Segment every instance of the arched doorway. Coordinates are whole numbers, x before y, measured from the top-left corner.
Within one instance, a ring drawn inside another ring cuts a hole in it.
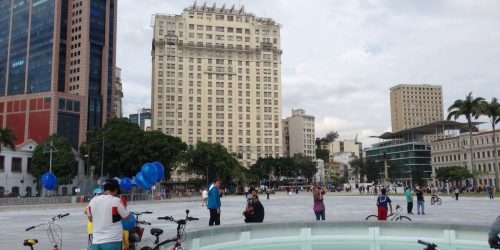
[[[20,191],[18,186],[13,186],[15,187],[12,187],[11,197],[18,197],[19,195],[19,191]]]
[[[26,197],[31,197],[32,195],[32,188],[30,187],[26,187]]]
[[[67,196],[68,188],[67,187],[63,187],[62,190],[62,196]]]

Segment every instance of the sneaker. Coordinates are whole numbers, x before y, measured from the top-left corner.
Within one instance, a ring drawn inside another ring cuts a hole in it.
[[[427,215],[424,213],[422,213],[422,215]]]

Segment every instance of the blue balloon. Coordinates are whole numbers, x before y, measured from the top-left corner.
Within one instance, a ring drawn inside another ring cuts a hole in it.
[[[130,219],[127,221],[126,222],[123,218],[121,221],[122,221],[123,230],[132,231],[133,231],[136,225],[136,221],[135,216],[133,213],[130,213]]]
[[[136,174],[136,176],[135,180],[138,186],[142,189],[146,190],[150,190],[152,186],[152,184],[147,182],[144,178],[142,172],[140,172]]]
[[[55,189],[55,188],[57,184],[57,177],[52,173],[48,173],[43,174],[41,180],[42,184],[47,190],[51,190]]]
[[[125,178],[122,178],[120,182],[120,186],[127,192],[129,192],[131,190],[132,186],[132,180],[127,177],[123,177]]]
[[[151,184],[155,184],[157,180],[158,175],[156,167],[153,164],[149,163],[145,163],[141,168],[141,172],[143,177],[145,181]]]
[[[157,182],[160,182],[164,177],[165,172],[164,167],[160,162],[153,162],[152,164],[156,167],[157,173]]]

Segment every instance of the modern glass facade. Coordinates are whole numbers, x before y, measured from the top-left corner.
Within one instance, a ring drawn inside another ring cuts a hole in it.
[[[8,75],[8,80],[7,95],[17,95],[25,93],[25,89],[26,59],[28,40],[29,16],[29,12],[30,8],[28,0],[14,0],[11,30],[9,66]]]
[[[372,145],[372,148],[366,150],[366,160],[374,162],[379,171],[380,180],[384,180],[384,156],[387,160],[387,165],[390,167],[389,176],[392,176],[391,180],[404,181],[410,181],[418,175],[423,179],[430,180],[432,172],[431,161],[431,148],[430,143],[422,142],[405,142],[399,143],[395,141],[388,141]]]
[[[89,90],[88,130],[101,127],[102,121],[103,105],[103,101],[101,85],[102,79],[102,67],[103,63],[102,59],[105,42],[106,5],[106,1],[98,0],[91,0],[90,21],[90,57]]]
[[[54,1],[38,0],[39,1],[32,1],[30,38],[28,76],[28,87],[27,92],[32,93],[47,92],[51,90],[51,86],[53,43],[54,21]]]
[[[10,0],[0,0],[0,97],[5,95],[6,80],[7,75],[6,72],[8,60],[7,61],[8,55],[9,33],[11,4]]]

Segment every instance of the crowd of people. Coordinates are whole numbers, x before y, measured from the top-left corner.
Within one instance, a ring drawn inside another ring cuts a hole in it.
[[[127,250],[129,245],[129,235],[122,225],[122,222],[126,222],[133,216],[127,209],[127,200],[123,198],[118,198],[120,191],[120,184],[115,180],[111,179],[106,181],[102,188],[95,189],[93,193],[94,196],[84,211],[88,218],[88,223],[87,228],[89,236],[89,245],[91,250],[114,250],[123,249]],[[202,206],[206,206],[209,211],[209,226],[217,226],[221,224],[221,201],[222,193],[220,180],[216,179],[210,186],[201,191],[202,201]],[[249,223],[260,223],[264,221],[265,211],[263,204],[260,201],[257,193],[257,189],[251,187],[246,191],[247,203],[243,212],[244,222]],[[416,196],[418,215],[425,215],[425,193],[431,193],[431,199],[437,198],[437,194],[440,189],[429,187],[417,187],[416,188],[404,187],[404,194],[407,204],[407,214],[413,214],[413,208],[414,196]],[[371,191],[377,194],[376,202],[378,221],[385,221],[393,212],[392,202],[388,192],[396,193],[397,189],[391,187],[377,186],[373,186]],[[313,184],[311,189],[313,198],[313,211],[317,220],[325,220],[325,216],[326,208],[324,202],[324,197],[327,190],[319,185]],[[492,226],[489,236],[489,243],[491,247],[500,247],[500,238],[497,237],[500,230],[500,215]],[[453,190],[456,200],[458,200],[461,188],[456,186]],[[493,199],[493,188],[487,187],[485,191],[490,194],[490,199]],[[285,191],[292,193],[291,188]],[[299,192],[299,189],[295,189],[294,192]],[[368,187],[365,192],[370,192]]]

